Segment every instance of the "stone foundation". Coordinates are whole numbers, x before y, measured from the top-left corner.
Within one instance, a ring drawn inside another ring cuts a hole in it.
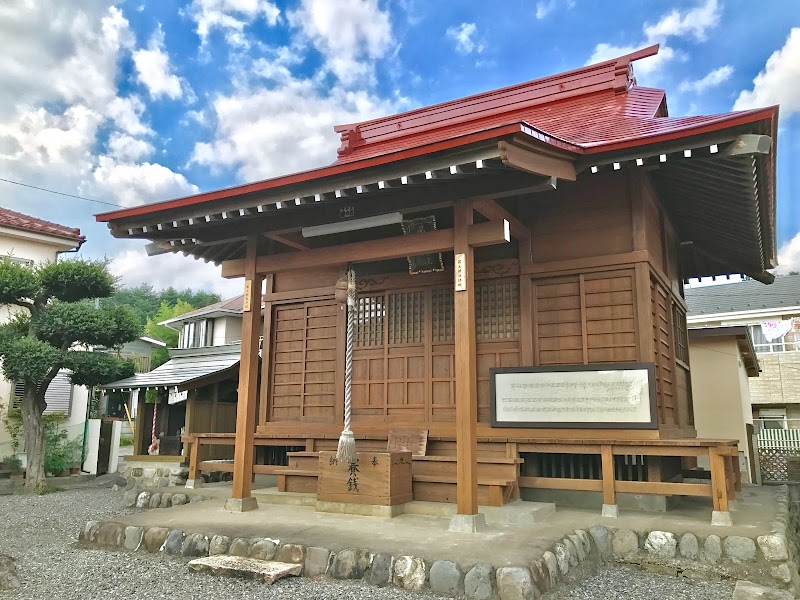
[[[126,481],[126,490],[137,489],[160,488],[174,486],[182,486],[186,483],[189,471],[185,465],[183,457],[176,456],[174,461],[138,461],[134,458],[125,461],[125,465],[120,469],[119,473]]]
[[[573,583],[602,567],[605,561],[639,566],[647,571],[695,579],[745,579],[767,587],[797,593],[800,589],[797,565],[800,488],[788,489],[784,487],[777,497],[778,512],[769,534],[756,537],[712,535],[700,539],[693,533],[676,534],[666,531],[639,531],[595,525],[585,530],[573,530],[539,557],[520,556],[518,564],[500,567],[484,564],[463,566],[444,557],[434,559],[411,554],[396,556],[374,552],[365,548],[344,549],[337,552],[326,548],[299,545],[268,538],[232,538],[210,532],[189,534],[163,527],[134,527],[112,522],[88,522],[79,533],[79,541],[85,544],[189,558],[223,554],[285,562],[303,565],[302,574],[307,577],[327,576],[336,579],[361,579],[379,586],[393,585],[411,591],[429,590],[440,595],[476,600],[534,598],[562,583]],[[144,491],[135,500],[152,507],[156,492]],[[483,543],[478,533],[474,542]],[[191,501],[198,501],[203,497],[195,496]]]

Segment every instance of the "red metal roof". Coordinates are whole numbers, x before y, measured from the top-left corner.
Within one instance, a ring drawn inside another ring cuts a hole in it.
[[[68,227],[48,221],[37,218],[4,208],[0,208],[0,226],[61,238],[81,243],[85,241],[85,236],[80,234],[80,229]]]
[[[592,154],[681,138],[766,119],[773,120],[777,118],[777,107],[717,115],[672,118],[667,116],[665,91],[638,87],[633,76],[632,61],[657,53],[658,45],[625,56],[545,78],[383,118],[336,127],[342,138],[337,161],[326,167],[165,202],[97,215],[97,221],[108,221],[237,196],[345,173],[520,132],[523,125],[542,132],[545,141],[556,148],[578,155]]]

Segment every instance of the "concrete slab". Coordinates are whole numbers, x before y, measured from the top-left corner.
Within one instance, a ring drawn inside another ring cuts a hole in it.
[[[230,484],[204,487],[203,495],[210,499],[204,502],[119,517],[115,521],[130,525],[148,527],[161,526],[193,533],[217,534],[232,537],[268,537],[290,543],[327,548],[334,551],[350,548],[369,548],[372,552],[416,556],[429,560],[445,558],[457,562],[464,568],[480,563],[502,566],[524,564],[519,561],[538,559],[566,534],[601,523],[610,527],[646,531],[658,530],[669,531],[679,536],[690,531],[703,540],[708,535],[740,535],[751,537],[768,534],[776,513],[775,488],[746,486],[731,510],[734,525],[729,527],[711,526],[710,519],[712,508],[709,498],[686,498],[678,509],[665,513],[622,511],[617,519],[601,518],[599,509],[559,509],[543,521],[525,524],[511,523],[490,523],[485,531],[477,533],[448,532],[449,516],[436,517],[406,513],[391,519],[316,512],[313,506],[268,504],[259,501],[258,509],[244,513],[231,513],[223,510],[224,501],[230,494]]]
[[[195,559],[189,562],[189,569],[195,571],[204,571],[219,575],[238,577],[257,580],[269,584],[288,576],[299,576],[302,571],[302,565],[234,556],[224,555],[218,555]]]
[[[749,581],[739,580],[736,584],[732,598],[732,600],[794,600],[795,596],[787,591],[763,586],[753,583]]]

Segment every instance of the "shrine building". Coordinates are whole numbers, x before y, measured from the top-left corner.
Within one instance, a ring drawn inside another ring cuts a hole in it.
[[[480,529],[479,505],[501,505],[540,489],[601,492],[603,515],[616,515],[618,494],[710,497],[715,522],[729,522],[728,503],[740,489],[737,440],[698,439],[695,430],[691,387],[683,282],[689,278],[741,273],[768,285],[775,262],[777,107],[706,116],[669,117],[665,91],[636,85],[633,62],[657,54],[655,46],[611,60],[517,85],[369,121],[336,126],[342,142],[335,162],[325,167],[177,199],[99,214],[115,238],[148,240],[149,254],[179,253],[219,265],[223,277],[242,279],[244,297],[235,433],[185,432],[192,484],[207,470],[233,472],[231,510],[251,509],[254,474],[277,474],[281,491],[322,493],[320,452],[335,451],[345,422],[345,379],[349,379],[351,426],[359,453],[386,453],[393,434],[411,454],[408,499],[458,503],[453,528]],[[349,312],[342,293],[348,270],[355,272],[356,302]],[[348,312],[354,319],[351,378],[346,378]],[[206,461],[207,450],[228,447],[230,462]]]

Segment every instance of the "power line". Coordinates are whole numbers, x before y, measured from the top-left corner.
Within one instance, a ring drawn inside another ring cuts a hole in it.
[[[24,183],[3,178],[0,178],[0,181],[7,183],[50,193],[96,203],[123,208],[125,208],[121,205],[105,201],[88,198],[81,196],[61,192]]]

